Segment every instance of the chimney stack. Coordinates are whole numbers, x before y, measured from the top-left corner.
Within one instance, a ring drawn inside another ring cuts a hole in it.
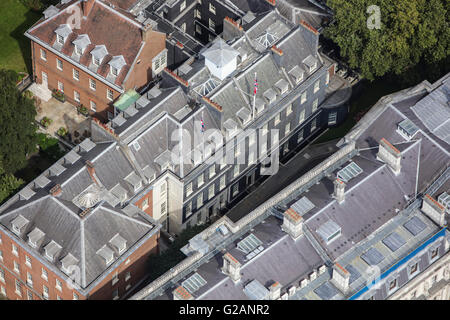
[[[243,33],[243,28],[238,22],[227,16],[227,17],[224,18],[223,23],[223,40],[228,41],[242,36],[244,32]]]
[[[400,151],[396,148],[384,138],[381,138],[379,146],[379,150],[377,154],[377,159],[386,163],[394,173],[396,175],[400,174],[401,166],[401,155]]]
[[[296,212],[291,208],[290,208],[284,212],[284,216],[282,228],[295,240],[299,238],[303,233],[302,229],[303,227],[303,218]]]
[[[82,14],[83,12],[83,17],[87,17],[89,14],[95,2],[95,0],[84,0],[81,2]]]
[[[60,194],[61,194],[62,190],[60,184],[58,184],[56,185],[50,189],[50,193],[51,195],[56,197],[57,196]]]
[[[223,257],[223,264],[222,271],[226,274],[230,276],[234,283],[236,283],[240,281],[241,277],[240,271],[241,265],[238,260],[234,258],[231,254],[227,252]]]
[[[193,297],[184,287],[180,286],[172,292],[173,294],[173,299],[176,300],[193,300]]]
[[[282,287],[280,283],[279,282],[275,282],[270,286],[269,291],[269,300],[277,300],[280,298],[281,292],[281,287]]]
[[[345,199],[345,189],[346,185],[341,179],[337,178],[334,182],[334,191],[333,196],[337,201],[340,205]]]
[[[343,294],[346,294],[349,288],[350,273],[338,263],[334,263],[336,264],[333,267],[333,271],[331,281]]]
[[[445,218],[445,207],[438,202],[434,199],[428,194],[426,194],[423,199],[422,206],[421,210],[432,220],[436,223],[441,227],[445,226],[446,223]]]

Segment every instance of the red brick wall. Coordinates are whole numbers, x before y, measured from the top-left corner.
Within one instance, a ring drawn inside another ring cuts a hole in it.
[[[31,255],[14,241],[4,234],[1,235],[2,241],[0,248],[3,254],[3,260],[0,264],[0,268],[4,269],[6,285],[0,281],[0,285],[4,286],[6,290],[7,298],[13,300],[27,300],[27,291],[32,292],[34,300],[40,300],[43,293],[43,285],[49,288],[49,300],[56,300],[58,296],[65,300],[72,300],[74,292],[78,294],[80,300],[84,299],[84,297],[76,291],[69,289],[64,280],[57,276]],[[18,279],[22,281],[22,296],[17,295],[15,291],[15,280]],[[14,273],[14,260],[20,265],[20,274]],[[31,274],[33,283],[31,287],[27,285],[27,272]],[[16,257],[12,252],[12,244],[16,245],[18,249],[18,256]],[[60,291],[56,289],[56,279],[62,282],[62,290]],[[48,274],[47,281],[42,277],[42,268],[46,269]],[[31,257],[31,267],[27,266],[25,256]]]
[[[43,293],[43,285],[47,286],[49,290],[49,300],[56,300],[58,296],[64,300],[72,300],[74,291],[82,301],[87,298],[75,290],[69,288],[64,280],[57,276],[36,259],[7,236],[0,232],[1,237],[0,250],[2,251],[3,261],[0,261],[0,268],[4,270],[5,276],[5,284],[0,279],[0,286],[5,287],[7,298],[13,300],[27,300],[27,291],[33,292],[33,300],[40,300]],[[90,295],[87,299],[103,299],[108,300],[112,299],[112,293],[114,289],[119,288],[119,296],[121,297],[125,294],[127,285],[131,284],[131,288],[137,283],[145,277],[148,272],[147,260],[149,255],[158,253],[159,231],[139,248],[125,261],[115,269],[98,285],[92,290]],[[21,280],[22,284],[22,297],[15,293],[15,279]],[[27,280],[27,271],[32,275],[33,284],[32,288],[26,284]],[[20,264],[20,275],[14,272],[14,260]],[[114,272],[118,272],[119,281],[112,286],[112,280]],[[56,279],[60,280],[62,284],[62,291],[56,290]],[[42,268],[47,269],[48,281],[42,278]],[[18,251],[17,258],[12,252],[12,244],[16,244]],[[25,256],[31,257],[31,268],[25,264],[26,260]],[[125,282],[125,276],[127,272],[131,272],[131,278]],[[130,259],[129,263],[125,263]]]
[[[142,87],[147,83],[152,80],[152,59],[163,50],[165,49],[166,35],[162,33],[149,30],[143,35],[145,38],[145,45],[137,59],[136,59],[136,63],[124,86],[127,90],[132,88],[136,88],[138,89]]]
[[[142,196],[143,197],[134,203],[134,204],[149,215],[149,216],[153,217],[152,208],[153,210],[153,205],[152,194],[153,190],[150,190],[146,195]],[[148,199],[148,207],[145,209],[144,210],[142,206],[145,199]]]
[[[42,71],[47,73],[48,77],[48,86],[50,90],[58,88],[58,81],[63,83],[66,100],[72,104],[76,105],[80,104],[74,100],[74,90],[78,91],[80,95],[80,102],[90,110],[90,100],[95,101],[97,112],[95,116],[107,120],[107,111],[113,112],[112,101],[107,99],[107,88],[113,90],[113,98],[114,100],[121,94],[102,82],[89,75],[85,72],[71,64],[70,62],[62,58],[42,47],[38,43],[31,42],[35,69],[36,82],[42,84]],[[94,92],[89,85],[89,79],[93,79],[96,83],[96,89]],[[47,62],[41,58],[40,48],[47,52]],[[73,78],[73,69],[79,70],[79,82]],[[56,59],[63,61],[63,71],[58,70]]]
[[[99,285],[92,290],[92,292],[88,298],[90,300],[111,300],[114,289],[118,289],[119,298],[122,298],[126,293],[130,295],[131,291],[128,291],[148,274],[148,257],[152,254],[158,254],[159,231],[139,248],[126,260],[109,274]],[[118,281],[113,285],[112,283],[113,275],[117,272],[118,274]],[[126,281],[126,275],[129,271],[131,274],[130,280]],[[126,289],[129,284],[131,286],[128,290]],[[129,258],[129,264],[127,262]]]

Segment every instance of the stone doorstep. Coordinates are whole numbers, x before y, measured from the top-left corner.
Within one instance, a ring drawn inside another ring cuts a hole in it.
[[[27,89],[30,91],[36,96],[42,100],[46,102],[47,102],[52,98],[52,94],[51,91],[43,86],[36,83],[32,83],[30,87]]]

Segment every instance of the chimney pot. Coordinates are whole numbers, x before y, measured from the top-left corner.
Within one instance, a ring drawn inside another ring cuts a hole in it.
[[[279,282],[275,282],[270,286],[269,291],[269,299],[272,300],[277,300],[280,298],[281,292],[281,287],[282,287],[280,283]]]
[[[293,239],[296,240],[303,234],[303,219],[296,211],[291,208],[290,208],[284,212],[284,216],[282,228],[289,234],[290,234]]]
[[[422,204],[421,210],[432,220],[440,226],[442,227],[446,225],[445,216],[445,207],[442,205],[428,194],[426,194],[423,199]]]
[[[57,195],[61,194],[62,190],[60,184],[58,184],[56,185],[50,189],[50,194],[53,196],[59,196]]]
[[[234,258],[231,254],[227,252],[227,253],[224,254],[223,259],[223,264],[222,271],[226,274],[230,276],[230,277],[233,281],[235,283],[239,282],[241,278],[240,269],[241,269],[241,265],[238,260]]]

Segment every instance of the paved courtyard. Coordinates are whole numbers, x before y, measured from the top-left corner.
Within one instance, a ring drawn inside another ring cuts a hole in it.
[[[41,128],[43,132],[45,132],[55,137],[59,128],[63,127],[67,129],[72,138],[72,142],[76,144],[80,142],[80,139],[85,132],[90,136],[90,120],[82,115],[78,114],[76,107],[67,102],[61,102],[52,97],[48,102],[42,101],[38,109],[36,120],[40,122],[43,117],[45,116],[53,120],[50,126],[46,129]],[[79,135],[74,132],[77,131]]]

